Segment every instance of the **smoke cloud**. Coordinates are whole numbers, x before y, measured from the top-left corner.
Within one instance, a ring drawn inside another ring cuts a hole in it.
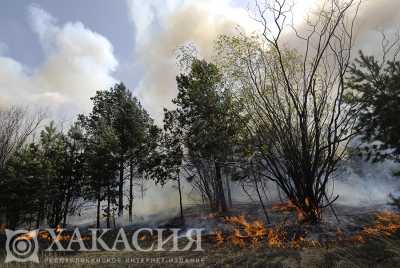
[[[113,52],[113,48],[110,42],[104,37],[97,33],[92,31],[79,22],[73,23],[69,22],[63,25],[58,25],[55,18],[38,6],[31,6],[29,10],[31,27],[37,35],[45,56],[44,61],[38,66],[32,69],[17,61],[0,53],[0,105],[13,104],[20,104],[47,107],[53,116],[72,118],[76,113],[89,111],[90,106],[90,97],[94,95],[95,90],[106,89],[116,82],[112,75],[118,64]]]
[[[237,33],[236,29],[238,25],[249,32],[257,29],[256,23],[250,18],[246,9],[242,8],[232,8],[232,1],[191,1],[179,0],[159,1],[127,0],[132,20],[136,30],[136,50],[137,60],[143,67],[144,74],[138,85],[139,96],[146,107],[159,122],[162,118],[162,107],[172,108],[171,100],[176,94],[176,86],[175,77],[179,71],[177,67],[174,52],[177,47],[192,42],[196,45],[201,56],[209,60],[213,54],[213,42],[218,34],[226,34]],[[364,163],[357,163],[363,167],[356,172],[354,168],[349,168],[339,176],[340,180],[335,183],[335,192],[340,193],[339,203],[356,205],[378,203],[384,203],[388,201],[388,194],[394,189],[395,181],[388,166],[392,166],[391,163],[376,164]],[[381,48],[381,36],[379,31],[386,31],[389,37],[400,23],[400,2],[396,0],[384,0],[380,1],[366,0],[361,3],[356,22],[354,52],[361,49],[367,53],[379,55]],[[293,23],[300,28],[310,12],[321,6],[324,0],[304,0],[295,2]],[[381,180],[380,186],[376,188],[375,180]],[[289,43],[292,38],[286,37]],[[352,55],[357,57],[357,52]]]
[[[234,2],[225,0],[220,1],[216,0],[195,1],[191,0],[173,0],[163,1],[127,0],[132,21],[136,31],[136,46],[135,50],[138,63],[143,67],[143,77],[138,83],[138,94],[145,106],[157,120],[162,121],[162,107],[172,108],[171,100],[176,94],[176,88],[175,77],[179,71],[177,67],[174,52],[177,47],[192,42],[196,45],[201,56],[207,59],[213,54],[213,42],[219,34],[226,34],[237,33],[236,27],[238,26],[250,32],[258,28],[257,23],[249,17],[247,9],[240,7],[232,7]],[[393,31],[400,23],[400,2],[396,0],[385,0],[379,1],[363,0],[359,10],[355,32],[355,51],[362,49],[368,53],[379,54],[381,44],[379,31],[383,30],[387,32]],[[294,0],[293,21],[299,28],[310,13],[320,7],[325,0]],[[242,1],[242,6],[253,3],[253,1]]]
[[[193,42],[196,46],[200,55],[206,59],[213,55],[213,43],[218,34],[228,34],[236,32],[236,27],[240,25],[250,29],[254,23],[249,17],[245,9],[230,7],[230,1],[210,0],[201,1],[187,0],[156,1],[134,0],[128,0],[132,18],[136,31],[136,51],[137,59],[143,67],[144,73],[138,87],[139,95],[144,105],[158,121],[161,121],[163,107],[171,108],[171,100],[176,94],[176,87],[175,78],[178,73],[175,56],[175,50],[180,46]],[[142,11],[149,11],[149,16],[144,17]]]

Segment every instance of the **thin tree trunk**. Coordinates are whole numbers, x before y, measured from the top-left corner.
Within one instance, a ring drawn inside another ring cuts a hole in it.
[[[131,160],[130,165],[130,174],[129,181],[130,179],[129,192],[129,223],[132,223],[133,221],[133,187],[133,163]]]
[[[259,200],[260,203],[262,207],[264,215],[268,224],[270,224],[270,221],[269,216],[261,196],[258,185],[256,177],[253,175],[254,182],[256,190]]]
[[[107,228],[110,228],[110,224],[111,208],[111,201],[110,190],[110,186],[108,186],[107,193]]]
[[[230,181],[227,175],[225,180],[226,184],[228,199],[228,204],[231,209],[233,205],[231,192]]]
[[[180,214],[181,222],[183,225],[184,221],[183,206],[182,201],[182,197],[181,184],[179,176],[179,174],[177,180],[179,194],[179,198],[180,210]]]
[[[37,230],[40,226],[41,221],[43,217],[44,212],[43,214],[44,206],[43,201],[41,201],[39,206],[39,210],[37,218],[36,226]]]
[[[31,230],[32,226],[32,213],[29,213],[29,230]]]
[[[283,199],[281,195],[281,191],[279,185],[277,185],[277,190],[279,199],[281,203],[283,203]]]
[[[37,230],[40,226],[40,216],[41,218],[40,211],[37,215],[36,224],[36,228]]]
[[[72,176],[68,176],[67,192],[65,196],[65,204],[63,212],[63,226],[65,226],[66,225],[68,212],[69,207],[71,199],[72,198],[71,195]]]
[[[100,202],[100,197],[98,194],[97,203],[97,209],[96,220],[97,218],[96,224],[96,228],[99,229],[100,227],[100,208],[101,200]]]
[[[225,212],[227,211],[227,207],[225,197],[223,186],[222,178],[221,173],[221,168],[218,162],[215,162],[216,179],[217,193],[217,200],[218,208],[219,212]]]
[[[142,201],[144,198],[144,190],[145,192],[144,185],[144,178],[142,178],[142,181],[140,185],[141,197]]]
[[[119,176],[120,174],[119,187],[119,194],[118,211],[118,215],[120,218],[123,214],[123,193],[124,175],[124,162],[125,161],[121,160],[120,165]]]
[[[70,196],[68,195],[66,200],[65,207],[63,213],[63,226],[66,226],[68,211],[68,209],[70,201]]]

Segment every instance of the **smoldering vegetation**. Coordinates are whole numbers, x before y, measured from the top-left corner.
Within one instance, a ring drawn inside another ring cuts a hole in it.
[[[369,31],[356,20],[369,14],[362,2],[354,0],[340,1],[328,0],[315,7],[306,21],[294,24],[293,7],[285,1],[255,1],[248,13],[257,26],[255,32],[240,30],[217,34],[231,24],[219,23],[216,31],[212,33],[212,43],[203,57],[195,44],[184,43],[177,51],[177,62],[181,69],[176,79],[177,95],[171,99],[172,105],[163,110],[163,123],[158,124],[138,99],[121,82],[108,90],[99,90],[90,100],[94,104],[90,113],[79,115],[67,131],[53,122],[38,130],[40,115],[30,120],[17,108],[8,108],[0,114],[1,125],[12,126],[0,132],[1,188],[0,214],[4,229],[42,229],[46,227],[70,229],[78,225],[83,231],[90,227],[133,230],[143,227],[182,228],[181,236],[191,228],[202,228],[207,258],[203,266],[232,266],[238,261],[249,266],[252,257],[256,267],[271,261],[278,267],[288,267],[355,265],[391,265],[398,260],[400,222],[398,168],[400,151],[398,130],[400,63],[397,59],[400,49],[398,36],[383,32],[379,56],[354,52],[361,44],[354,44]],[[164,65],[150,67],[144,81],[164,79]],[[182,39],[180,31],[165,36],[167,47]],[[163,47],[142,57],[163,58]],[[170,21],[173,30],[184,19],[178,17]],[[199,33],[194,39],[202,46],[208,45]],[[39,134],[33,141],[27,139],[36,128]],[[375,253],[379,247],[386,249],[383,253]],[[153,237],[147,237],[144,242],[153,242]],[[194,10],[183,9],[184,15]],[[21,122],[28,122],[26,129]]]

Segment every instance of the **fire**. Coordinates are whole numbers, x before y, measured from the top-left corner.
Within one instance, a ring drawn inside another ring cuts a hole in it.
[[[284,203],[280,203],[272,205],[271,211],[276,212],[285,212],[283,213],[295,212],[296,214],[296,218],[297,222],[301,222],[300,223],[305,221],[306,217],[300,208],[298,208],[295,204],[294,206],[294,202],[289,200],[288,202]],[[304,203],[305,201],[306,206],[309,207],[311,206],[311,202],[309,197],[306,197]],[[320,215],[320,210],[318,209],[314,209],[315,216],[316,215]]]
[[[381,236],[389,236],[393,234],[400,229],[400,214],[389,211],[384,211],[377,214],[374,224],[370,226],[365,227],[358,233],[350,237],[350,240],[365,243],[367,238],[371,238]]]
[[[347,234],[342,230],[338,228],[332,239],[321,243],[319,240],[307,239],[308,234],[306,230],[301,229],[299,230],[298,226],[293,230],[293,225],[287,225],[287,223],[278,224],[267,228],[262,221],[257,220],[253,221],[247,220],[243,215],[237,216],[225,217],[225,222],[233,227],[232,232],[225,234],[220,231],[214,232],[216,244],[220,246],[227,242],[242,248],[249,246],[255,248],[259,247],[263,244],[269,248],[292,248],[296,249],[301,248],[319,247],[331,245],[331,243],[335,244],[339,242],[352,243],[356,242],[361,243],[365,243],[367,239],[382,236],[389,236],[400,230],[400,213],[384,211],[377,214],[374,223],[368,226],[363,227],[359,232],[351,234]]]
[[[41,231],[37,232],[33,231],[31,231],[21,235],[16,239],[21,240],[31,240],[37,237],[39,239],[46,240],[50,242],[54,239],[53,238],[48,231]],[[68,234],[61,234],[62,230],[60,226],[55,227],[55,234],[57,235],[55,239],[57,241],[69,241],[73,239],[72,235]],[[82,236],[82,240],[85,241],[93,239],[89,236]],[[76,238],[77,237],[73,238],[76,239]]]
[[[29,231],[31,232],[28,232],[17,237],[16,239],[19,240],[31,240],[37,236],[37,233],[33,231]]]
[[[139,240],[142,241],[146,240],[146,235],[143,235],[139,237]]]
[[[234,245],[243,248],[248,245],[254,248],[260,247],[265,239],[265,245],[270,248],[299,248],[304,246],[313,247],[320,247],[321,245],[318,241],[310,240],[305,240],[304,235],[293,235],[290,237],[286,231],[284,223],[270,228],[266,228],[262,221],[257,220],[250,222],[242,215],[239,216],[225,217],[225,222],[235,227],[233,231],[225,237],[221,231],[217,231],[214,233],[217,246],[222,246],[225,242],[229,242]]]
[[[280,248],[284,247],[285,233],[283,229],[278,226],[277,228],[270,228],[268,231],[268,235],[267,237],[268,239],[267,243],[269,247],[274,248]]]
[[[267,230],[261,221],[257,220],[252,223],[248,222],[243,215],[239,216],[225,217],[226,222],[237,226],[232,233],[228,238],[235,245],[240,247],[244,247],[246,241],[249,241],[253,247],[257,247],[261,239],[267,234]]]
[[[217,245],[218,246],[222,246],[224,243],[224,239],[225,241],[223,233],[220,231],[216,231],[215,234],[215,238]]]
[[[283,212],[287,212],[296,211],[297,209],[297,208],[293,203],[293,202],[289,200],[287,203],[279,203],[272,205],[271,211],[272,210],[273,211]]]

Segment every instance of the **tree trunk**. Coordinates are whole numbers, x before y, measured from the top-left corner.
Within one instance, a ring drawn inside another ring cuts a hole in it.
[[[227,211],[227,207],[225,197],[223,186],[223,184],[221,172],[221,168],[218,162],[215,162],[216,181],[217,193],[216,197],[217,201],[217,204],[219,212],[225,212]]]
[[[110,224],[111,208],[111,199],[110,190],[110,186],[108,186],[107,193],[107,210],[106,214],[107,216],[107,228],[110,228]]]
[[[63,226],[66,226],[68,212],[69,202],[70,204],[70,199],[71,199],[69,195],[68,195],[66,199],[65,205],[63,213]]]
[[[144,185],[144,177],[142,177],[142,180],[140,184],[141,198],[142,201],[144,198],[144,190],[145,192]]]
[[[130,175],[129,180],[130,178],[129,193],[129,223],[132,223],[133,219],[133,185],[133,163],[131,160],[130,165]]]
[[[96,228],[99,229],[100,227],[100,206],[101,204],[100,197],[98,194],[97,201],[97,209],[96,220],[97,218],[96,224]]]
[[[258,185],[256,177],[253,175],[254,182],[256,190],[259,200],[260,203],[262,207],[265,218],[266,218],[267,224],[270,224],[270,221],[269,216],[261,196]]]
[[[184,224],[184,217],[183,210],[182,197],[181,184],[179,176],[179,174],[177,180],[179,195],[179,199],[180,209],[180,213],[181,223]]]
[[[72,196],[71,198],[71,193],[72,189],[71,188],[72,180],[72,176],[68,176],[69,180],[68,181],[67,188],[67,192],[65,196],[65,204],[63,212],[63,226],[65,226],[67,221],[68,210],[69,208],[70,203]]]
[[[40,226],[40,224],[42,220],[44,213],[44,203],[45,202],[41,201],[39,207],[39,211],[37,217],[36,225],[36,229],[38,229]]]
[[[118,210],[118,215],[120,218],[123,214],[123,193],[124,175],[124,162],[125,161],[121,160],[120,165],[119,175],[120,177],[119,186],[119,190],[118,197],[119,195]]]
[[[231,208],[233,204],[232,200],[231,189],[230,185],[230,181],[227,175],[225,181],[226,182],[226,186],[228,198],[228,204],[230,208]]]

